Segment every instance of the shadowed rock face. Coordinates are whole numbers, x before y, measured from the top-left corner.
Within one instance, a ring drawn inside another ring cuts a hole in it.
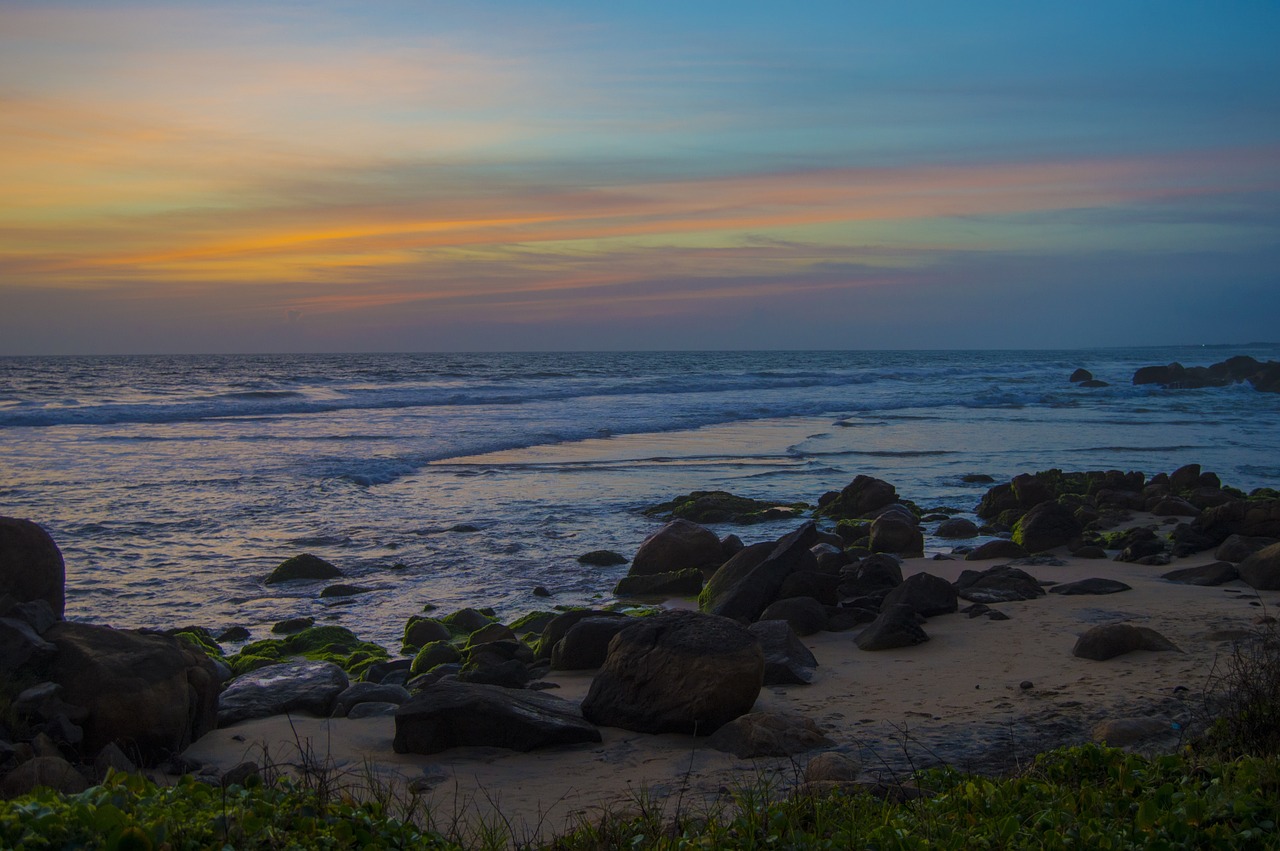
[[[244,720],[294,712],[301,712],[320,717],[329,716],[337,697],[350,686],[346,672],[332,662],[289,662],[263,667],[238,677],[230,683],[221,696],[218,715],[219,726],[226,726]]]
[[[763,682],[764,658],[758,641],[744,626],[726,618],[685,611],[672,611],[639,620],[618,634],[611,642],[607,659],[593,681],[582,707],[584,716],[593,723],[649,733],[679,733],[709,735],[724,724],[752,709]]]
[[[700,599],[700,607],[709,614],[750,622],[756,620],[769,605],[777,600],[786,579],[794,573],[816,569],[816,558],[810,550],[818,538],[814,523],[806,523],[795,531],[781,538],[773,545],[763,544],[745,548],[716,571],[705,588]]]
[[[687,569],[719,566],[723,559],[721,542],[714,532],[688,520],[677,519],[670,522],[648,537],[640,546],[631,564],[628,575],[635,576],[676,572]]]
[[[1273,544],[1251,555],[1238,565],[1239,578],[1258,590],[1273,590],[1280,589],[1280,544]]]
[[[1099,661],[1103,661],[1141,649],[1152,651],[1178,651],[1177,647],[1166,638],[1153,629],[1125,624],[1109,624],[1092,628],[1080,637],[1073,650],[1073,656]]]
[[[443,681],[435,684],[396,711],[393,747],[396,753],[435,754],[453,747],[472,746],[498,747],[525,752],[547,746],[601,742],[600,732],[584,718],[579,708],[569,701],[543,693],[484,684]]]
[[[38,525],[28,520],[9,517],[0,517],[0,597],[7,594],[19,602],[45,600],[58,620],[63,617],[65,606],[65,565],[60,551],[50,536]]]

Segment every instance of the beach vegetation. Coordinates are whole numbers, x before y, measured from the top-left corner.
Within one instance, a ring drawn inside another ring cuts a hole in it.
[[[1232,643],[1230,651],[1216,661],[1204,694],[1202,713],[1209,727],[1199,746],[1224,758],[1231,758],[1246,754],[1262,754],[1280,758],[1280,631],[1275,620],[1265,620],[1248,636]]]

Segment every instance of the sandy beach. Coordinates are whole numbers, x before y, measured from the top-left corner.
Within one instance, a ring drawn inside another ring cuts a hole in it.
[[[1168,570],[1213,562],[1208,551],[1164,567],[1077,558],[1056,550],[1050,563],[1023,567],[1046,585],[1099,576],[1123,581],[1133,590],[1102,596],[1048,595],[1035,600],[994,605],[1008,620],[953,614],[931,618],[924,627],[931,640],[918,646],[878,652],[863,652],[852,641],[857,632],[821,633],[803,639],[820,663],[813,684],[763,688],[753,711],[792,713],[815,721],[834,743],[829,749],[861,757],[865,781],[904,779],[913,767],[946,763],[962,769],[989,772],[1015,770],[1043,749],[1099,737],[1099,723],[1140,717],[1149,731],[1162,730],[1134,745],[1154,749],[1176,747],[1189,726],[1194,727],[1205,690],[1232,642],[1280,604],[1274,592],[1260,596],[1238,580],[1217,588],[1182,585],[1159,578]],[[602,728],[603,743],[521,753],[491,748],[456,748],[430,757],[393,753],[394,718],[324,719],[294,716],[248,721],[211,732],[189,747],[185,755],[221,772],[246,760],[296,766],[302,752],[356,786],[372,776],[395,787],[423,791],[436,824],[505,824],[516,838],[552,834],[603,810],[634,807],[644,800],[687,812],[724,802],[736,788],[764,785],[781,796],[801,780],[805,764],[819,750],[789,758],[743,759],[709,748],[705,739]],[[1071,655],[1078,636],[1094,625],[1126,622],[1153,628],[1172,641],[1182,652],[1137,651],[1100,663]],[[971,562],[921,558],[904,561],[903,573],[930,572],[952,581],[964,568],[987,568],[1003,561]],[[590,687],[592,672],[553,672],[545,679],[558,685],[552,694],[579,702]]]

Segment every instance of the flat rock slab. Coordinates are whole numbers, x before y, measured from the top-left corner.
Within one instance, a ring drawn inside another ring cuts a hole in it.
[[[1152,651],[1180,651],[1173,643],[1153,629],[1125,624],[1109,624],[1091,628],[1079,638],[1073,650],[1073,656],[1099,661],[1104,661],[1140,649]]]
[[[1163,574],[1162,578],[1176,583],[1210,587],[1222,585],[1239,578],[1239,573],[1235,565],[1225,561],[1219,561],[1197,567],[1179,569]]]
[[[1131,586],[1115,580],[1094,577],[1053,586],[1049,589],[1049,593],[1067,596],[1088,595],[1101,595],[1117,593],[1132,590]]]
[[[483,684],[443,681],[435,684],[396,711],[393,747],[396,753],[434,754],[454,747],[473,746],[497,747],[524,752],[551,746],[602,742],[600,731],[585,719],[577,704],[545,693]]]
[[[267,666],[237,677],[227,687],[219,699],[218,726],[225,726],[245,720],[295,712],[301,712],[321,717],[329,716],[337,697],[351,685],[346,673],[333,662],[292,662]]]

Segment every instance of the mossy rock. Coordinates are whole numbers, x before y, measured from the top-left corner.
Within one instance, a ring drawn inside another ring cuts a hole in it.
[[[664,520],[683,519],[698,523],[728,523],[742,525],[799,517],[809,510],[810,506],[804,502],[783,503],[741,497],[724,491],[695,491],[686,495],[643,509],[642,514]]]
[[[418,648],[423,647],[432,642],[439,641],[448,641],[453,634],[445,625],[433,618],[415,615],[411,617],[406,624],[403,636],[403,652],[407,654],[416,652]]]
[[[220,644],[210,636],[206,630],[200,629],[198,630],[183,630],[173,633],[174,637],[212,657],[221,657],[225,654]]]
[[[343,668],[349,675],[358,676],[375,663],[388,660],[389,656],[385,648],[371,642],[364,642],[348,629],[333,624],[307,628],[301,632],[279,639],[267,639],[245,645],[239,654],[226,660],[236,675],[273,663],[299,657],[314,661],[331,661]]]
[[[314,625],[315,621],[314,617],[304,616],[305,617],[292,618],[276,623],[270,631],[274,634],[295,634]]]
[[[266,585],[295,580],[324,580],[342,577],[344,574],[332,564],[310,553],[302,553],[286,560],[276,567],[266,579]]]
[[[440,664],[456,663],[462,661],[462,656],[456,647],[447,641],[436,641],[424,645],[415,656],[411,665],[410,672],[414,675],[426,672]]]
[[[516,633],[509,627],[500,623],[492,622],[474,631],[469,635],[465,646],[468,650],[481,645],[501,641],[517,639]]]
[[[516,634],[535,633],[540,635],[550,621],[558,615],[555,611],[537,610],[526,614],[507,625]]]
[[[489,609],[487,614],[483,609],[465,608],[439,619],[454,635],[468,635],[494,622],[493,610]]]

